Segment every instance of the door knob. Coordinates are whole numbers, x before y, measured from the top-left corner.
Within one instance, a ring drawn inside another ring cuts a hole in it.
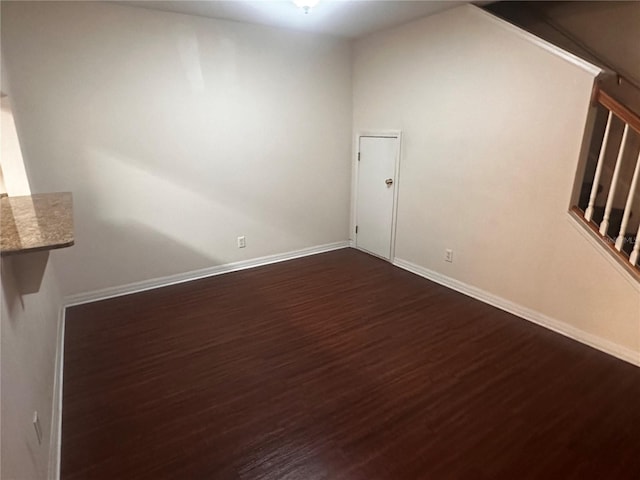
[[[391,186],[393,184],[393,180],[390,178],[388,179],[386,179],[385,182],[387,186]]]

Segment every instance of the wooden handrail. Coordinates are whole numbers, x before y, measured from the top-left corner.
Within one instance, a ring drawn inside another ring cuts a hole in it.
[[[598,88],[595,98],[597,102],[598,102],[612,112],[626,123],[637,132],[640,133],[640,116],[622,104],[602,90],[603,89]]]

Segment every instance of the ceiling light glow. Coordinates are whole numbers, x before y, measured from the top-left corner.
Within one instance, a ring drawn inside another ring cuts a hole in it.
[[[310,12],[312,8],[318,4],[320,0],[292,0],[294,4],[303,10],[306,15]]]

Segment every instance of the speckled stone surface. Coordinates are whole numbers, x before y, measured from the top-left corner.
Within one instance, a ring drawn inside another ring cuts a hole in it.
[[[74,244],[73,224],[72,194],[67,192],[58,193],[36,194],[28,196],[5,197],[0,199],[1,204],[0,221],[0,253],[4,255],[68,247]]]

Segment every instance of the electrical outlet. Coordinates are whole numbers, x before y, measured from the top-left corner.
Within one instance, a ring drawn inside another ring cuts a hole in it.
[[[453,250],[451,249],[446,249],[445,252],[445,261],[451,263],[453,262]]]
[[[34,411],[33,420],[33,425],[36,435],[38,441],[38,445],[42,443],[42,430],[39,418],[38,413],[37,411]]]
[[[241,236],[237,237],[237,244],[238,248],[245,248],[246,246],[246,241],[245,236]]]

